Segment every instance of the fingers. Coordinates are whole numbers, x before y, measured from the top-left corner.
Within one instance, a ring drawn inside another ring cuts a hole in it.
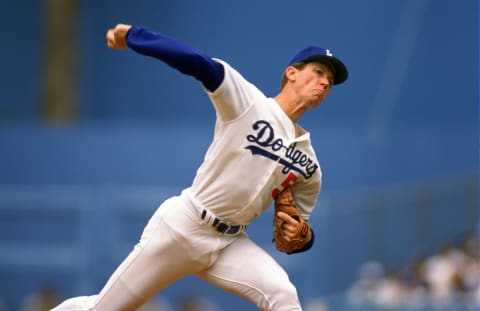
[[[288,214],[284,212],[280,211],[278,211],[277,214],[277,216],[285,222],[289,223],[290,224],[295,225],[299,223],[299,222],[292,217]]]
[[[106,34],[106,36],[107,46],[112,49],[126,49],[127,47],[126,36],[131,27],[131,25],[121,24],[117,24],[114,29],[109,29]]]
[[[110,48],[114,49],[116,45],[115,44],[114,31],[113,29],[109,29],[107,32],[106,38],[107,40],[107,46]]]
[[[298,231],[300,224],[299,222],[286,213],[280,211],[276,213],[279,219],[280,218],[283,222],[281,226],[282,231],[281,233],[285,239],[285,240],[289,241],[297,236]]]

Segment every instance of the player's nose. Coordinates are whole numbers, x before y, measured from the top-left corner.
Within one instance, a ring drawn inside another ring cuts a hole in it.
[[[331,87],[331,83],[329,79],[328,78],[328,77],[323,76],[319,78],[319,83],[322,88],[326,90],[327,89],[330,87]]]

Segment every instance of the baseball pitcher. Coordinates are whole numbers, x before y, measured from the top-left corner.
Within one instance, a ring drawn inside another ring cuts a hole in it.
[[[262,310],[288,311],[301,310],[297,292],[284,269],[265,251],[253,242],[245,232],[246,227],[274,202],[275,218],[272,230],[275,244],[279,251],[291,254],[307,251],[314,243],[315,235],[308,221],[317,201],[320,190],[322,173],[310,139],[310,133],[297,124],[298,119],[307,111],[319,106],[330,92],[332,86],[344,82],[348,75],[345,65],[328,50],[317,46],[309,46],[299,51],[287,64],[281,83],[280,91],[276,97],[268,97],[225,61],[212,57],[177,40],[137,26],[119,24],[106,32],[107,46],[115,50],[130,49],[140,54],[155,58],[198,80],[217,112],[213,139],[190,187],[163,202],[154,213],[145,228],[138,243],[115,271],[98,294],[67,299],[53,310],[60,311],[96,310],[103,311],[135,310],[168,285],[183,277],[192,274],[227,291],[249,300]]]

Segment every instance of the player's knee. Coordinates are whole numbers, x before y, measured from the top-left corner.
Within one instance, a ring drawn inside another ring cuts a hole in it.
[[[297,310],[301,310],[296,288],[292,283],[288,282],[279,288],[278,292],[273,295],[271,303],[272,303],[272,310],[276,311],[283,310],[291,310],[289,311]]]
[[[287,311],[301,310],[300,304],[298,298],[297,291],[295,287],[292,283],[288,282],[278,283],[272,285],[272,286],[264,298],[263,305],[259,306],[261,310],[282,311]]]

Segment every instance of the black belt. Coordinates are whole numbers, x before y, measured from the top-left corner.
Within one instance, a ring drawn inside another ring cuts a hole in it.
[[[243,225],[233,225],[221,220],[216,217],[215,217],[213,223],[212,221],[212,226],[219,232],[223,234],[227,234],[234,235],[242,231],[246,227]],[[207,214],[207,210],[203,210],[201,214],[201,219],[204,220]]]

